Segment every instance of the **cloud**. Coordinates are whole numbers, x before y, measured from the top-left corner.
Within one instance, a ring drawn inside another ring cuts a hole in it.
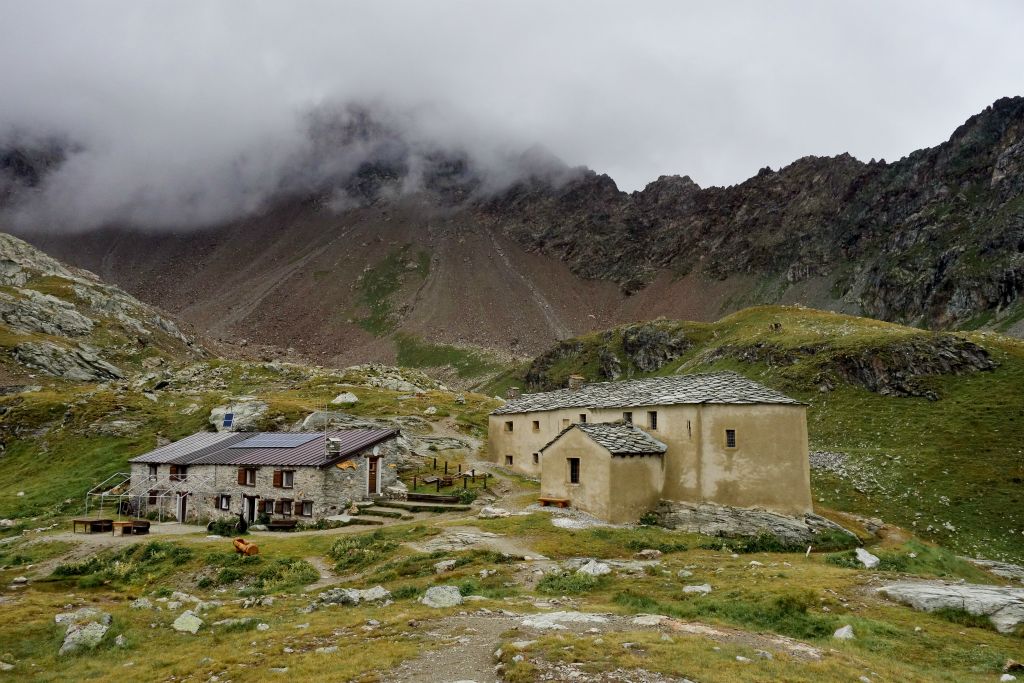
[[[705,3],[589,1],[485,3],[470,0],[294,3],[190,1],[44,3],[16,0],[0,4],[0,131],[65,136],[82,146],[36,194],[33,222],[70,230],[114,221],[168,229],[213,223],[259,209],[273,192],[305,182],[316,185],[358,159],[320,158],[310,147],[310,116],[367,102],[393,118],[410,146],[461,150],[496,183],[520,152],[537,143],[566,161],[609,173],[625,190],[638,189],[661,174],[688,174],[702,185],[738,183],[767,164],[777,168],[803,155],[849,152],[861,158],[895,158],[944,139],[960,122],[1001,96],[1018,94],[1024,58],[1016,31],[1024,22],[1024,6],[1014,2],[755,2]]]

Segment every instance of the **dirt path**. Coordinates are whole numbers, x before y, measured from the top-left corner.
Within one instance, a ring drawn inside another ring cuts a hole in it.
[[[341,579],[334,573],[332,568],[321,558],[316,556],[311,556],[303,558],[319,571],[320,578],[315,582],[305,587],[305,592],[314,592],[333,584],[338,583]]]

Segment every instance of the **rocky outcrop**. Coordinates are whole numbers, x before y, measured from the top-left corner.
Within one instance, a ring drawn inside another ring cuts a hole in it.
[[[655,323],[628,326],[622,330],[622,345],[624,353],[632,365],[642,372],[648,373],[656,371],[677,358],[692,345],[680,329],[670,330]]]
[[[99,381],[124,378],[124,372],[117,367],[101,359],[98,354],[89,349],[61,347],[53,343],[45,342],[28,342],[17,345],[13,351],[14,358],[21,364],[50,375],[73,381]]]
[[[77,312],[72,304],[52,296],[43,294],[30,289],[16,289],[18,297],[0,291],[0,321],[12,329],[20,332],[33,333],[37,332],[53,336],[70,337],[79,337],[90,333],[94,326],[93,320]]]
[[[986,616],[1000,633],[1012,633],[1024,620],[1024,589],[1007,587],[970,584],[949,584],[938,582],[898,582],[877,589],[880,594],[890,599],[910,606],[918,610],[930,612],[942,609],[962,610],[977,616]]]
[[[759,509],[737,508],[706,503],[693,504],[671,501],[661,501],[654,511],[659,525],[692,533],[728,538],[737,537],[754,537],[764,533],[770,534],[786,545],[814,545],[819,535],[825,532],[833,532],[850,535],[852,541],[857,540],[853,534],[832,521],[811,513],[798,517],[790,517]]]
[[[59,651],[59,655],[66,655],[85,650],[95,649],[103,639],[109,629],[112,619],[111,614],[92,608],[81,608],[73,612],[62,613],[55,616],[55,624],[66,625],[66,629],[63,641]]]

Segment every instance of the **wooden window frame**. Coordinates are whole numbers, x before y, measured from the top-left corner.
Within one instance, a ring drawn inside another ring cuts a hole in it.
[[[631,425],[633,424],[633,411],[624,411],[622,414],[623,423]]]
[[[725,429],[725,445],[727,449],[733,449],[737,448],[737,437],[735,429]]]
[[[151,480],[157,480],[159,473],[159,465],[154,463],[148,464],[148,478]]]
[[[579,485],[580,481],[580,477],[581,463],[580,458],[567,458],[568,474],[568,483],[571,485]]]
[[[658,411],[647,411],[647,417],[648,419],[647,424],[649,429],[653,431],[658,431]]]
[[[299,509],[298,516],[305,517],[313,517],[313,501],[305,500],[298,503]],[[306,511],[307,504],[309,507],[309,511],[307,515]]]
[[[279,514],[283,516],[288,517],[294,516],[294,500],[290,499],[282,499],[279,501],[281,505],[281,511]]]
[[[217,509],[221,511],[230,511],[231,495],[227,494],[218,494],[217,501]]]
[[[264,514],[270,515],[274,514],[275,506],[275,499],[262,499],[261,504],[260,511]]]
[[[533,420],[532,423],[532,431],[535,432],[539,432],[540,430],[540,421],[538,420]]]
[[[512,466],[514,462],[514,457],[510,454],[506,454],[505,457],[505,465],[508,466]]]

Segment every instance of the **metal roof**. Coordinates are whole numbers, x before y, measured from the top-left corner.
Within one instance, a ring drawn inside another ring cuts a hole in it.
[[[306,444],[322,435],[318,433],[261,433],[245,440],[231,445],[230,448],[294,448]]]
[[[801,404],[795,400],[735,372],[715,372],[586,384],[577,390],[567,389],[523,395],[509,401],[490,414],[497,415],[543,411],[570,408],[610,408],[684,404]]]
[[[647,433],[633,425],[620,422],[614,423],[579,423],[573,424],[563,430],[551,441],[539,450],[543,451],[560,439],[564,434],[573,429],[578,429],[589,438],[607,450],[613,455],[651,455],[662,454],[667,451],[667,445],[655,439]]]
[[[196,458],[227,447],[234,443],[240,442],[250,438],[252,434],[232,432],[199,432],[131,459],[130,462],[137,463],[186,464]]]
[[[239,447],[258,436],[251,433],[199,433],[131,460],[137,462],[197,465],[278,466],[325,466],[351,456],[366,448],[398,434],[398,429],[351,429],[331,432],[328,437],[340,441],[339,450],[328,455],[323,432],[290,434],[305,437],[300,445],[288,446]],[[273,439],[260,439],[256,443],[275,443]],[[169,459],[167,453],[173,453],[173,459]]]

